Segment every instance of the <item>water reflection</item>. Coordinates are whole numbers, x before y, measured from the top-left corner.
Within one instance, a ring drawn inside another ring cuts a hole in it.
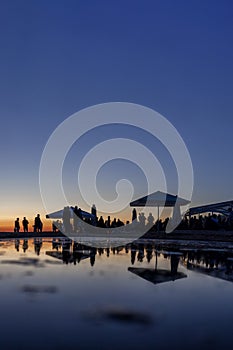
[[[187,244],[178,246],[156,241],[138,241],[117,247],[95,248],[82,242],[75,242],[69,239],[47,239],[10,240],[0,241],[0,304],[3,321],[2,335],[0,345],[2,349],[63,349],[67,347],[67,338],[70,346],[77,346],[77,338],[79,348],[91,349],[100,343],[101,349],[108,349],[111,340],[111,348],[116,349],[122,348],[133,349],[156,346],[160,349],[166,349],[171,347],[184,348],[184,335],[187,349],[219,349],[227,346],[231,338],[231,322],[233,318],[232,294],[233,290],[233,249],[212,249],[203,246],[194,249]],[[34,336],[38,329],[41,336],[34,343]],[[221,321],[221,326],[216,323],[216,315]],[[20,345],[15,342],[20,338]],[[57,337],[50,337],[53,333]]]
[[[155,284],[167,281],[174,281],[177,279],[187,277],[185,273],[178,271],[180,265],[186,268],[185,269],[194,271],[203,274],[233,282],[233,251],[230,249],[207,249],[177,248],[167,250],[167,246],[153,242],[143,243],[139,241],[117,247],[97,248],[65,238],[53,239],[46,239],[37,238],[29,240],[27,239],[21,240],[17,239],[13,241],[2,241],[1,245],[4,249],[9,248],[14,244],[15,249],[19,254],[22,250],[25,254],[29,248],[29,244],[34,247],[34,253],[39,257],[42,251],[45,255],[58,260],[67,265],[74,265],[79,264],[84,260],[88,260],[92,268],[96,262],[96,256],[103,257],[111,260],[111,256],[119,256],[119,259],[123,255],[129,257],[127,264],[132,266],[136,264],[141,264],[146,263],[150,265],[154,261],[154,268],[138,267],[133,268],[129,266],[128,271]],[[17,261],[16,259],[8,260],[4,259],[1,263],[3,264],[43,266],[38,259],[34,258],[24,258],[20,257]],[[158,261],[161,257],[169,262],[165,269],[158,266]],[[53,261],[47,260],[47,264],[53,264]],[[43,242],[46,244],[43,252]],[[0,256],[4,253],[0,251]]]

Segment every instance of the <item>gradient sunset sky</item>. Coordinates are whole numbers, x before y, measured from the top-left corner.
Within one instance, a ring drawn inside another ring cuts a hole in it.
[[[1,126],[0,149],[1,159],[0,182],[0,231],[16,218],[26,216],[31,220],[38,213],[45,214],[39,192],[39,164],[44,147],[53,130],[70,115],[86,107],[104,102],[121,101],[144,105],[158,111],[172,123],[183,137],[192,158],[195,180],[192,205],[233,199],[232,181],[233,177],[232,151],[233,147],[233,44],[233,1],[170,0],[128,1],[101,1],[1,0],[0,5],[0,104]],[[136,172],[132,163],[125,167],[122,160],[121,166],[112,164],[112,170],[103,168],[103,175],[100,179],[100,185],[106,196],[111,190],[115,176],[128,176],[121,169],[127,169],[129,177]],[[77,156],[76,167],[87,147],[103,138],[102,130],[73,147],[73,160]],[[64,170],[68,179],[73,169],[68,159]],[[144,176],[138,171],[136,187]],[[148,139],[142,135],[137,136],[147,143]],[[101,183],[101,178],[110,180]],[[121,135],[128,131],[121,129]]]

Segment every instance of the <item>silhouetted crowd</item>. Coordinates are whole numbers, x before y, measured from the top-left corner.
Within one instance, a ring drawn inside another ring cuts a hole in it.
[[[182,220],[177,229],[181,229],[202,230],[215,230],[222,229],[229,230],[233,229],[233,217],[231,213],[228,216],[212,214],[205,215],[194,216],[190,218],[186,217]]]
[[[62,220],[56,220],[52,222],[52,232],[64,232],[66,233],[79,232],[83,230],[83,223],[102,228],[114,228],[126,226],[126,229],[147,228],[149,232],[157,231],[161,232],[165,231],[169,220],[169,218],[157,220],[155,222],[154,216],[150,212],[147,218],[143,212],[141,212],[137,215],[136,209],[133,209],[132,216],[132,222],[127,221],[126,224],[118,218],[119,219],[114,218],[113,221],[109,215],[106,221],[103,216],[97,217],[95,205],[92,206],[92,215],[89,217],[84,217],[81,208],[75,207],[72,215],[70,207],[64,207]],[[185,216],[176,229],[181,230],[216,230],[220,229],[229,230],[233,230],[233,212],[229,212],[228,216],[212,214],[195,216],[189,217]],[[34,232],[42,232],[43,228],[43,224],[38,213],[34,220],[33,229]],[[23,232],[28,232],[29,222],[25,216],[22,221],[22,226]],[[20,232],[20,218],[15,219],[14,232]]]

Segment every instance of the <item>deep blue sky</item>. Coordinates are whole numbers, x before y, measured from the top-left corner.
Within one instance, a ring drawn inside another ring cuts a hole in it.
[[[1,128],[0,147],[1,161],[0,180],[1,212],[3,217],[41,210],[42,206],[39,193],[38,171],[41,154],[48,137],[58,124],[71,114],[85,107],[103,102],[118,101],[134,102],[153,108],[170,120],[180,133],[187,145],[193,161],[195,180],[193,204],[205,203],[233,198],[232,181],[233,176],[232,151],[233,101],[232,97],[233,87],[233,1],[155,1],[110,1],[47,1],[18,1],[0,0],[0,102]]]

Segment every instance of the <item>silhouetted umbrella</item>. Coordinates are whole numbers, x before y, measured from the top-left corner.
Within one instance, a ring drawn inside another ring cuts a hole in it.
[[[62,219],[63,217],[63,209],[60,210],[46,215],[46,218],[51,219]],[[92,214],[82,210],[81,213],[83,218],[87,219],[91,218],[89,219],[93,219],[96,217]],[[72,207],[69,207],[70,213],[71,218],[73,218],[73,211],[74,207],[70,206]]]
[[[176,195],[174,195],[166,193],[159,191],[153,193],[135,200],[130,203],[131,208],[132,207],[157,207],[158,209],[158,223],[159,221],[159,208],[162,207],[172,207],[177,210],[173,213],[173,219],[175,216],[177,221],[180,221],[180,218],[177,216],[181,216],[180,211],[180,206],[188,205],[191,202],[187,200],[182,198],[181,198]]]
[[[176,195],[174,195],[166,193],[159,191],[158,191],[148,195],[140,198],[131,202],[129,206],[136,207],[142,207],[146,205],[146,206],[151,207],[156,207],[160,206],[165,207],[174,207],[176,203],[177,204],[181,206],[187,205],[191,202],[187,200],[182,198],[181,198]]]

